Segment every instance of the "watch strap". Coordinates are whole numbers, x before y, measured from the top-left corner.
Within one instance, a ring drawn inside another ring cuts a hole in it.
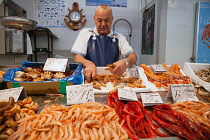
[[[128,62],[126,59],[121,59],[125,61],[127,69],[129,67],[129,63]]]

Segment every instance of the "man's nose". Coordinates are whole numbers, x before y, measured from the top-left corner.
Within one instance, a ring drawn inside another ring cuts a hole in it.
[[[105,21],[102,21],[102,24],[100,25],[105,26],[106,25]]]

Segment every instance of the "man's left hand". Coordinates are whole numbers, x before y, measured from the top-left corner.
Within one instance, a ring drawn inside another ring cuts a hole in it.
[[[120,60],[114,63],[115,67],[114,69],[110,71],[111,73],[116,75],[119,76],[123,76],[121,75],[125,72],[126,68],[126,64],[124,60]]]

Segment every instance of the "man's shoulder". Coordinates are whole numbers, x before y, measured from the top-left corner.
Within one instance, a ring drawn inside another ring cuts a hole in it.
[[[91,28],[85,28],[80,31],[81,32],[90,32]]]

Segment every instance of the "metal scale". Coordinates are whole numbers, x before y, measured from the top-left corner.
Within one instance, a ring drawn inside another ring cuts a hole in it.
[[[26,10],[25,10],[21,7],[11,0],[3,0],[2,4],[1,2],[0,5],[0,41],[0,54],[26,54],[27,50],[26,47],[27,49],[26,31],[32,30],[36,29],[37,22],[26,18]]]

